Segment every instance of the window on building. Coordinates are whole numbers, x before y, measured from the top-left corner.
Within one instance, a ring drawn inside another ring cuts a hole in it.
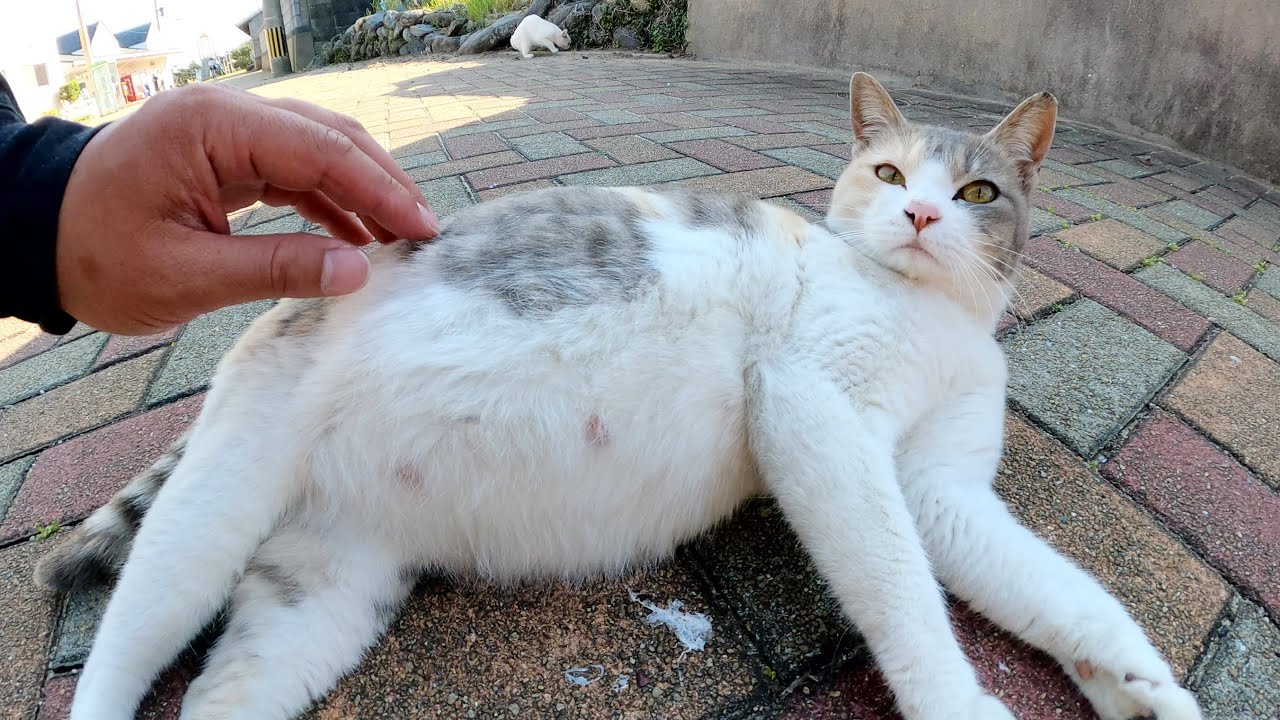
[[[33,69],[37,85],[41,87],[48,86],[49,84],[47,64],[42,64],[38,65],[34,65]]]

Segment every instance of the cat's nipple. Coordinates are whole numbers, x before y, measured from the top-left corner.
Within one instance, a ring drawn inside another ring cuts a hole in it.
[[[597,445],[602,445],[607,442],[609,436],[607,429],[602,419],[596,414],[592,414],[589,418],[586,424],[586,436],[588,444]]]

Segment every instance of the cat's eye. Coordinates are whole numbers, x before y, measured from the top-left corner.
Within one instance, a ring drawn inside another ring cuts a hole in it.
[[[987,181],[976,181],[966,185],[957,193],[956,198],[961,199],[969,203],[980,204],[990,203],[999,196],[997,188],[991,183]]]
[[[905,185],[905,178],[897,168],[890,164],[883,164],[875,167],[875,173],[878,178],[884,182],[895,185]]]

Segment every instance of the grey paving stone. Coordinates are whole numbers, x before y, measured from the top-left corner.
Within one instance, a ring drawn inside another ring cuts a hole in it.
[[[695,111],[690,112],[690,114],[701,117],[712,119],[727,117],[740,117],[768,115],[773,113],[757,108],[723,108],[719,109],[715,109]]]
[[[237,235],[257,235],[302,232],[306,224],[305,220],[299,216],[291,213],[259,224],[253,225],[240,231]]]
[[[588,171],[564,175],[558,178],[567,185],[630,186],[655,184],[702,176],[720,174],[719,170],[699,161],[688,158],[676,159]]]
[[[554,157],[591,152],[591,148],[586,146],[561,132],[552,132],[536,135],[525,136],[508,140],[509,144],[530,160],[540,160]]]
[[[648,118],[625,110],[599,110],[591,111],[584,111],[585,115],[598,122],[609,125],[614,125],[636,123],[648,122]]]
[[[146,404],[150,406],[176,397],[193,393],[207,385],[217,363],[255,318],[273,306],[274,301],[259,301],[222,309],[199,317],[189,323],[178,340],[172,347],[162,369],[147,393]]]
[[[464,180],[456,175],[423,182],[417,184],[430,206],[434,210],[438,217],[443,218],[470,206],[475,202]]]
[[[1075,178],[1087,183],[1099,184],[1106,183],[1106,179],[1088,172],[1088,171],[1079,167],[1051,160],[1045,160],[1042,164],[1043,169],[1053,170]]]
[[[1253,286],[1263,290],[1275,297],[1280,297],[1280,265],[1268,265],[1264,272],[1254,276]]]
[[[1010,399],[1082,455],[1089,457],[1126,424],[1164,384],[1185,359],[1183,352],[1101,305],[1086,298],[1010,337],[1002,343],[1009,363]]]
[[[0,406],[10,405],[82,376],[88,372],[108,337],[105,333],[95,333],[45,352],[0,371]]]
[[[1270,621],[1261,608],[1237,597],[1233,602],[1223,632],[1204,653],[1202,664],[1194,673],[1192,680],[1206,720],[1276,720],[1280,701],[1280,631]]]
[[[441,163],[447,161],[448,157],[444,151],[432,151],[434,152],[419,153],[396,159],[402,168],[407,170]]]
[[[830,178],[836,180],[849,164],[843,160],[823,152],[803,147],[794,147],[760,151],[765,155]]]
[[[858,652],[863,645],[860,635],[845,619],[838,604],[816,572],[804,548],[786,524],[781,512],[771,500],[761,499],[749,503],[727,524],[687,548],[694,565],[720,602],[728,606],[739,619],[764,656],[766,663],[776,674],[779,685],[785,687],[809,670],[827,668]]]
[[[1036,236],[1065,229],[1070,226],[1069,222],[1058,216],[1036,207],[1029,207],[1030,236]]]
[[[811,121],[798,121],[794,122],[786,123],[788,126],[819,135],[830,138],[838,142],[849,144],[853,144],[855,139],[851,131],[849,131],[834,127],[823,122]]]
[[[1270,228],[1280,233],[1280,207],[1264,200],[1260,200],[1237,213],[1254,222]]]
[[[1114,218],[1156,237],[1166,243],[1183,241],[1188,237],[1185,233],[1146,217],[1134,210],[1117,204],[1081,189],[1056,189],[1052,194],[1097,212],[1105,216]]]
[[[14,498],[20,489],[26,474],[37,457],[35,455],[0,466],[0,523],[2,523]]]
[[[486,132],[492,132],[538,124],[533,118],[521,118],[512,120],[483,123],[476,123],[448,130],[441,134],[447,137],[457,137]]]
[[[87,658],[110,595],[111,588],[107,586],[100,586],[88,590],[69,594],[59,624],[50,659],[51,666],[56,669],[82,665]]]
[[[1142,166],[1123,160],[1106,160],[1093,164],[1101,168],[1128,178],[1135,178],[1142,177],[1153,174],[1158,171],[1151,168]]]
[[[1181,199],[1148,208],[1151,210],[1161,212],[1180,219],[1202,229],[1208,229],[1220,223],[1224,218]]]
[[[659,94],[634,95],[636,101],[658,106],[669,105],[676,105],[683,104],[685,100],[667,95]]]
[[[747,131],[737,127],[708,127],[699,128],[664,131],[643,134],[642,137],[660,143],[674,142],[705,139],[742,136],[752,134]]]
[[[1173,298],[1185,306],[1209,319],[1276,361],[1280,363],[1280,329],[1256,313],[1239,305],[1215,290],[1197,282],[1178,270],[1163,264],[1158,264],[1133,273],[1135,278]]]

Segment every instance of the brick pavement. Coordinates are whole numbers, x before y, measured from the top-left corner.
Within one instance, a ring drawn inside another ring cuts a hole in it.
[[[1280,347],[1280,193],[1215,164],[1063,121],[1034,200],[1034,231],[1017,303],[999,331],[1012,369],[1007,453],[997,485],[1019,517],[1112,588],[1201,697],[1212,720],[1275,720],[1280,706]],[[313,717],[802,718],[893,718],[883,683],[771,503],[761,500],[665,565],[612,582],[513,591],[427,579],[382,644]],[[446,62],[377,62],[297,76],[255,88],[262,95],[301,97],[353,115],[409,170],[442,215],[509,192],[556,184],[677,183],[768,198],[818,220],[848,152],[846,78],[592,52],[523,63],[501,56]],[[0,320],[0,674],[0,718],[62,719],[102,604],[101,593],[69,598],[46,597],[30,581],[32,560],[60,538],[34,540],[38,527],[79,522],[193,420],[216,360],[267,302],[213,312],[176,332],[147,338],[110,337],[83,327],[59,340],[17,321]],[[957,604],[952,615],[984,682],[1027,720],[1091,718],[1086,706],[1049,662]],[[669,633],[646,625],[629,589],[709,613],[716,631],[706,651],[682,656]],[[921,91],[895,92],[910,119],[984,131],[1007,107]],[[142,716],[172,717],[199,652],[191,652],[163,678]],[[257,207],[232,218],[238,233],[281,232],[306,227],[289,209]],[[589,684],[570,683],[564,672],[575,668]]]

